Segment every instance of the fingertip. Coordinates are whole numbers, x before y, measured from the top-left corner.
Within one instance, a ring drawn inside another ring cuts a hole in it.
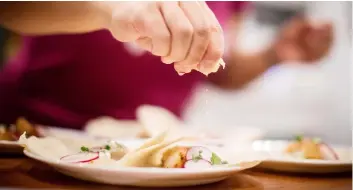
[[[174,61],[167,57],[161,57],[161,61],[165,64],[172,64]]]
[[[182,76],[186,73],[181,72],[177,72],[179,76]]]
[[[195,70],[203,74],[207,77],[209,74],[210,73],[206,72],[199,68],[195,69]]]
[[[175,62],[177,63],[174,63],[174,67],[175,71],[179,74],[180,73],[185,73],[183,74],[190,73],[192,70],[192,68],[186,66],[179,62]]]
[[[220,67],[220,66],[219,62],[215,61],[205,60],[200,63],[199,70],[201,72],[205,75],[208,76],[210,73],[217,72],[219,67]]]

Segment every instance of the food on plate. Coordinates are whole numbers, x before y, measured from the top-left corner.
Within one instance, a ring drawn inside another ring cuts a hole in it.
[[[16,134],[19,138],[25,131],[28,136],[39,136],[38,132],[35,127],[36,126],[32,125],[29,121],[28,122],[25,118],[21,117],[17,119],[16,124]]]
[[[61,141],[53,137],[49,137],[39,138],[32,136],[27,138],[25,132],[20,138],[18,142],[25,147],[26,150],[47,159],[69,163],[79,163],[100,164],[113,163],[117,160],[121,159],[128,151],[127,147],[114,141],[109,141],[105,143],[100,146],[86,147],[88,146],[81,146],[79,150],[71,148]]]
[[[20,135],[24,133],[25,131],[27,136],[39,136],[39,134],[34,125],[33,125],[24,118],[22,117],[19,117],[14,125],[7,126],[3,125],[0,126],[0,140],[15,141],[16,141],[19,139]]]
[[[138,121],[132,120],[118,120],[112,117],[104,116],[93,119],[87,122],[85,126],[85,132],[92,136],[102,137],[113,138],[119,138],[124,137],[122,138],[131,137],[137,137],[142,138],[149,137],[142,126]]]
[[[190,136],[189,140],[195,141],[200,140],[211,137],[210,133],[204,134],[205,130],[199,130],[192,126],[188,126],[184,123],[175,115],[170,111],[164,108],[156,106],[150,105],[142,105],[137,108],[136,115],[139,122],[142,126],[147,136],[152,137],[158,135],[162,131],[166,131],[166,130],[170,131],[169,136],[171,138],[186,135]],[[190,138],[193,137],[193,139]]]
[[[56,159],[62,157],[63,155],[67,155],[70,154],[70,149],[63,143],[59,140],[55,138],[51,137],[38,138],[34,136],[30,136],[28,139],[26,133],[25,133],[20,136],[20,137],[18,141],[19,144],[23,146],[26,150],[34,154],[42,157],[48,159]]]
[[[64,156],[60,158],[60,161],[70,163],[83,163],[92,162],[98,159],[99,159],[99,153],[97,152],[83,152],[81,153],[71,154]]]
[[[311,159],[330,160],[338,160],[339,158],[336,152],[328,145],[318,138],[310,138],[301,136],[297,136],[296,139],[287,146],[285,152],[297,158]]]
[[[178,138],[170,139],[166,132],[152,138],[139,148],[134,151],[130,152],[117,162],[120,166],[141,167],[149,167],[172,168],[207,168],[211,167],[215,165],[220,165],[227,164],[227,162],[222,160],[217,154],[213,152],[209,149],[205,147],[199,146],[193,146],[181,145],[177,143],[187,138]]]
[[[0,140],[3,140],[12,141],[16,140],[16,136],[11,132],[10,133],[10,129],[9,131],[6,126],[2,125],[0,127]]]
[[[174,132],[169,134],[176,136],[180,134],[183,123],[172,113],[168,110],[161,107],[149,105],[142,105],[137,108],[136,112],[137,120],[119,120],[115,118],[107,116],[102,116],[94,119],[87,122],[85,126],[85,130],[89,135],[93,136],[113,138],[127,137],[148,138],[156,136],[163,131],[169,130]]]
[[[91,120],[86,123],[85,128],[85,132],[92,136],[110,138],[124,138],[128,137],[139,138],[148,138],[153,137],[159,134],[160,132],[168,130],[172,132],[168,134],[175,137],[187,134],[187,135],[195,137],[193,140],[199,140],[213,137],[210,133],[205,134],[205,130],[203,129],[187,126],[176,116],[173,113],[166,109],[161,107],[150,105],[142,105],[137,108],[136,112],[136,116],[137,120],[119,120],[115,118],[107,116],[102,116]]]
[[[97,146],[89,148],[90,147],[83,146],[80,148],[80,152],[72,154],[66,155],[60,158],[60,161],[70,163],[92,163],[100,158],[105,157],[106,159],[117,160],[121,159],[127,152],[127,148],[125,146],[118,143],[114,141],[108,141],[107,143],[101,146]]]
[[[202,168],[211,167],[215,165],[218,165],[227,164],[227,162],[221,159],[217,154],[213,152],[209,149],[205,147],[199,146],[177,146],[168,149],[162,154],[161,167],[168,168]]]
[[[18,142],[25,147],[26,150],[32,153],[40,156],[44,158],[70,164],[75,164],[95,166],[100,165],[108,166],[112,168],[119,167],[147,167],[170,168],[181,168],[200,169],[227,164],[227,162],[223,160],[215,153],[206,147],[200,146],[193,146],[179,143],[187,137],[169,138],[168,131],[165,131],[152,138],[148,139],[142,145],[135,149],[129,149],[125,146],[114,141],[109,141],[98,146],[82,146],[78,149],[77,147],[73,148],[67,144],[53,137],[38,138],[33,136],[27,138],[25,132],[20,138]]]
[[[180,128],[183,127],[183,123],[171,112],[168,110],[161,107],[149,105],[142,105],[137,108],[136,112],[136,116],[138,120],[142,125],[148,136],[152,137],[158,135],[160,132],[168,130],[173,132],[172,134],[178,133]]]

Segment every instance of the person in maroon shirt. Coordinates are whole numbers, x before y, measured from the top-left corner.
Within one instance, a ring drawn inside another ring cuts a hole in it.
[[[245,55],[229,49],[223,57],[227,64],[225,69],[217,71],[224,47],[222,27],[227,34],[233,32],[237,25],[230,25],[230,20],[239,23],[243,3],[237,2],[197,2],[147,2],[110,3],[106,2],[79,2],[71,3],[55,2],[47,3],[37,3],[3,4],[0,8],[0,21],[6,27],[25,34],[24,44],[18,55],[7,64],[0,77],[0,118],[1,122],[10,123],[22,115],[36,123],[75,128],[82,128],[88,120],[103,115],[111,116],[116,118],[134,119],[137,106],[144,104],[158,105],[168,109],[179,116],[194,86],[199,82],[207,79],[223,88],[234,89],[240,87],[276,63],[290,59],[312,61],[322,57],[328,51],[331,41],[331,25],[312,26],[303,18],[294,19],[284,27],[277,41],[265,51],[252,55]],[[145,50],[151,53],[145,53],[139,50]],[[204,76],[210,74],[208,78]]]

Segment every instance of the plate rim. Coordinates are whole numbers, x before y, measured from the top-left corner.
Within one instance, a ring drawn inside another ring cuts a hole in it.
[[[0,145],[8,145],[17,146],[21,146],[21,144],[17,141],[12,141],[4,140],[0,140]]]
[[[244,168],[237,166],[224,167],[208,168],[200,170],[187,169],[179,168],[155,168],[147,167],[149,168],[137,167],[121,167],[117,168],[95,167],[83,167],[79,165],[72,164],[62,163],[55,161],[46,159],[32,153],[25,149],[24,148],[23,152],[26,156],[35,160],[46,163],[50,165],[54,165],[56,167],[62,167],[79,168],[85,170],[97,171],[104,172],[111,172],[115,173],[118,172],[122,172],[131,174],[135,173],[146,174],[153,174],[182,175],[180,174],[192,175],[213,174],[228,173],[227,175],[234,173],[240,172],[247,169],[253,168],[259,165],[262,162],[260,161],[252,167],[248,168]]]
[[[352,165],[353,160],[350,161],[346,160],[341,160],[337,161],[331,160],[326,160],[302,159],[298,159],[292,158],[294,159],[287,159],[273,158],[272,159],[270,155],[269,158],[263,160],[263,163],[284,163],[289,164],[308,165],[313,165],[320,166],[318,165],[333,166]],[[275,151],[260,150],[256,150],[253,148],[254,144],[255,143],[272,142],[288,143],[291,141],[289,140],[278,140],[264,139],[262,140],[257,140],[253,142],[252,143],[252,149],[256,152],[263,152],[270,153]],[[353,148],[349,146],[345,145],[339,145],[335,144],[331,146],[334,148],[340,148],[348,150],[349,149],[351,150],[351,154],[353,154],[352,149],[353,151]]]

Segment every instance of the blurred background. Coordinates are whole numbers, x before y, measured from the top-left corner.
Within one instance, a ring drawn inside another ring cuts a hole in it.
[[[329,55],[315,64],[306,64],[288,63],[280,64],[260,76],[244,89],[231,92],[225,92],[210,85],[205,85],[199,88],[189,106],[188,110],[184,116],[189,123],[200,126],[206,126],[211,129],[220,130],[221,126],[228,127],[237,126],[246,128],[257,127],[264,130],[268,138],[290,138],[294,134],[316,135],[335,143],[352,144],[352,134],[350,120],[350,84],[351,80],[350,69],[352,62],[352,46],[351,42],[352,32],[352,2],[254,2],[252,7],[248,10],[247,17],[241,27],[240,35],[235,42],[243,51],[258,51],[271,43],[280,25],[286,20],[296,14],[301,13],[306,15],[315,22],[317,20],[327,20],[333,22],[334,34],[334,43]]]
[[[280,26],[287,20],[297,14],[304,14],[313,20],[330,20],[334,26],[334,43],[329,55],[315,64],[306,64],[288,63],[280,64],[263,74],[246,87],[240,90],[225,92],[209,84],[202,85],[198,88],[190,101],[184,117],[187,122],[194,125],[205,127],[211,130],[217,130],[238,127],[250,128],[254,127],[263,130],[268,138],[290,138],[295,134],[317,135],[333,143],[350,144],[352,140],[352,135],[350,121],[350,66],[352,62],[352,46],[351,42],[352,34],[352,2],[255,2],[247,11],[247,16],[240,28],[240,34],[234,42],[244,51],[258,51],[266,47],[272,42]],[[21,44],[21,37],[0,28],[0,64],[2,68],[5,61],[15,55]]]

